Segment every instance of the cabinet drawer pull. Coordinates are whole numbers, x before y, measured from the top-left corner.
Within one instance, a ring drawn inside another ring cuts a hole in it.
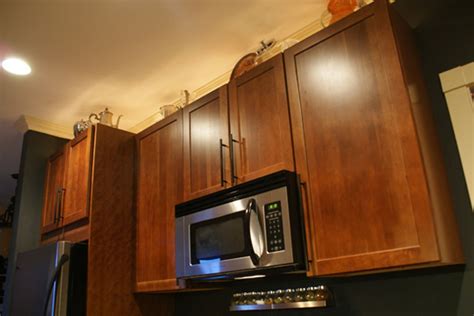
[[[223,144],[223,142],[222,137],[219,141],[220,145],[219,144],[220,156],[220,165],[221,183],[221,187],[224,187],[226,183],[228,183],[225,178],[225,162],[224,158],[223,147],[228,147],[227,145]]]

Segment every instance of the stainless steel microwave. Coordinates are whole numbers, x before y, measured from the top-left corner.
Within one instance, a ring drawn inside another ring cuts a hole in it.
[[[176,206],[176,276],[181,279],[194,278],[235,277],[261,274],[265,275],[275,272],[304,271],[306,267],[304,228],[298,178],[294,172],[281,171],[276,173],[191,201]]]

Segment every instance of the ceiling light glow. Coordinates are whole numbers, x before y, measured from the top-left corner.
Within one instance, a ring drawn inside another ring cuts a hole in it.
[[[28,64],[27,62],[22,59],[14,57],[4,59],[1,64],[3,69],[8,72],[16,75],[20,75],[22,76],[27,75],[31,73],[31,68]]]

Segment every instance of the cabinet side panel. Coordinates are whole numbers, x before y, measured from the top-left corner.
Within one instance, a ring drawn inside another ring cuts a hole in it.
[[[88,274],[87,315],[91,316],[108,315],[130,315],[134,316],[155,315],[170,315],[174,307],[170,298],[158,298],[153,301],[138,297],[133,294],[134,284],[134,274],[135,220],[133,203],[134,193],[134,134],[105,126],[98,126],[94,157],[94,163],[92,183],[90,222],[90,233],[88,255]]]
[[[463,263],[463,255],[456,221],[454,214],[446,172],[438,138],[423,77],[412,31],[395,11],[391,11],[391,17],[398,48],[399,54],[411,104],[413,116],[416,127],[427,179],[438,241],[442,261],[448,263]]]

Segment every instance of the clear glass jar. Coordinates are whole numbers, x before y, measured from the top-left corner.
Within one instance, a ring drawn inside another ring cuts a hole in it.
[[[248,303],[249,293],[247,292],[245,292],[241,294],[240,304],[238,305],[246,305],[248,304],[247,301]]]
[[[257,305],[261,305],[265,304],[264,300],[265,294],[265,292],[256,292],[255,298],[255,302]]]
[[[294,298],[294,302],[298,302],[305,301],[306,299],[306,289],[304,288],[297,288],[295,291]]]
[[[329,293],[327,287],[323,285],[316,287],[315,298],[315,300],[318,301],[324,301],[328,300],[329,296]]]
[[[257,293],[255,292],[251,292],[249,293],[248,294],[247,298],[246,302],[247,301],[246,305],[255,305],[256,303],[256,299]]]
[[[292,303],[294,299],[295,291],[296,290],[290,289],[286,289],[283,298],[283,303]]]
[[[306,288],[305,299],[307,301],[315,301],[316,299],[316,287],[311,287],[313,286]]]
[[[273,304],[273,300],[275,296],[275,291],[267,291],[265,294],[264,299],[264,303],[267,304]]]
[[[284,293],[284,291],[280,289],[280,290],[275,291],[275,294],[273,299],[273,303],[275,304],[279,304],[283,303]]]
[[[241,305],[241,300],[242,294],[240,293],[236,293],[232,295],[231,305]]]

